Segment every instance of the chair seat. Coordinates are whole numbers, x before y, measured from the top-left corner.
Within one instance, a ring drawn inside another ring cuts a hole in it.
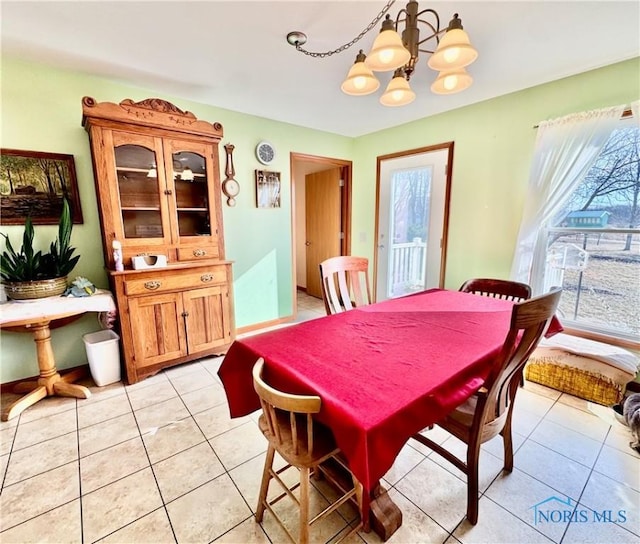
[[[270,443],[274,445],[279,453],[289,464],[309,468],[316,466],[339,452],[332,433],[328,428],[316,422],[314,424],[313,440],[314,446],[311,455],[307,450],[307,434],[304,427],[300,428],[297,438],[298,453],[294,452],[292,436],[288,413],[279,412],[277,417],[281,424],[280,426],[281,442],[270,432],[264,414],[259,417],[258,424],[261,431]]]
[[[447,430],[459,438],[461,434],[466,437],[468,435],[472,425],[477,403],[477,396],[473,395],[462,404],[455,408],[452,412],[448,414],[445,420],[439,425]],[[493,438],[499,434],[503,428],[507,416],[507,412],[503,412],[500,416],[489,421],[486,421],[483,427],[480,442],[483,443]]]

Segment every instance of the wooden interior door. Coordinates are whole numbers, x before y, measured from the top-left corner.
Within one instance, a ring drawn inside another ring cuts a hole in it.
[[[337,167],[331,169],[306,175],[305,178],[306,249],[307,293],[318,298],[322,297],[319,263],[330,257],[341,255],[341,168]]]

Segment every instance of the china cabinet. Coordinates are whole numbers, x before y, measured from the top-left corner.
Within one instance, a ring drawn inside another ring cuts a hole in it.
[[[160,99],[149,99],[137,102],[128,99],[116,104],[85,97],[83,101],[83,125],[89,134],[100,215],[103,247],[112,290],[116,297],[120,322],[127,381],[133,383],[171,365],[226,351],[234,337],[231,263],[225,260],[221,207],[218,146],[223,134],[221,125],[196,119],[194,115]]]

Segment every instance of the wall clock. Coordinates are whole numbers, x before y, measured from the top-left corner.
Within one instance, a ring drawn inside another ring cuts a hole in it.
[[[275,150],[272,144],[266,141],[261,141],[256,147],[256,157],[261,163],[266,165],[271,163],[275,157]]]

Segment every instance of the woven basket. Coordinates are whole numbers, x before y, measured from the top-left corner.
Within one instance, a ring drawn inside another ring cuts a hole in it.
[[[535,382],[602,405],[610,406],[620,402],[623,397],[624,387],[608,378],[598,373],[545,362],[530,362],[525,369],[525,378],[529,381]]]
[[[67,289],[67,276],[58,278],[43,280],[20,282],[3,282],[5,288],[5,292],[8,298],[15,300],[25,300],[38,299],[60,295]]]

